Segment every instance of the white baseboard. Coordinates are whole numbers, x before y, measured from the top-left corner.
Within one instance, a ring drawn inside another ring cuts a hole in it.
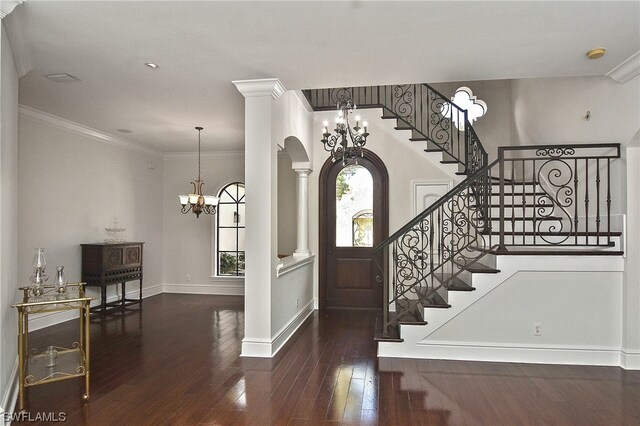
[[[529,345],[510,345],[446,342],[439,342],[419,343],[410,348],[402,348],[398,345],[393,343],[381,342],[378,347],[378,357],[393,357],[452,360],[501,362],[524,363],[559,364],[614,366],[622,366],[621,359],[622,352],[620,348],[598,347],[581,347],[559,346],[552,347]]]
[[[272,343],[271,339],[243,338],[242,344],[241,357],[250,357],[269,358],[272,356],[271,353]]]
[[[192,294],[215,295],[223,295],[244,296],[244,284],[224,283],[212,283],[210,284],[164,284],[162,287],[162,292],[167,293]]]
[[[11,371],[11,375],[7,384],[7,388],[2,395],[2,399],[0,409],[0,415],[5,413],[9,413],[13,412],[16,405],[17,400],[18,396],[18,358],[17,356],[14,365]],[[0,425],[5,426],[10,425],[10,421],[5,421],[5,417],[0,418]]]
[[[272,356],[275,356],[284,345],[294,334],[298,329],[313,312],[313,300],[310,300],[307,304],[300,309],[275,335],[272,339],[273,340],[272,347]]]
[[[621,352],[621,359],[620,366],[625,369],[630,370],[640,370],[640,352],[627,352],[623,349]]]
[[[78,318],[79,313],[76,309],[69,311],[65,311],[39,315],[32,317],[29,322],[29,330],[33,331],[48,327],[57,324]],[[143,299],[149,297],[162,293],[162,285],[155,285],[148,287],[143,287],[142,295]],[[129,298],[137,298],[139,294],[139,289],[137,289],[127,291],[126,296]],[[115,294],[108,297],[106,301],[111,302],[119,299],[119,295]],[[92,303],[92,306],[99,304],[99,300],[95,299]]]
[[[294,315],[271,339],[249,338],[243,338],[241,357],[253,357],[270,358],[276,355],[279,351],[313,312],[314,300],[310,300],[307,304]]]

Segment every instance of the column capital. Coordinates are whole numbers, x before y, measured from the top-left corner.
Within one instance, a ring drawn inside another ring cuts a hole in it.
[[[306,177],[307,176],[312,173],[312,169],[307,167],[308,168],[294,168],[294,171],[300,176]]]
[[[21,0],[1,0],[0,3],[0,20],[2,19],[11,13],[15,7],[23,3],[25,1]]]
[[[278,78],[270,78],[266,79],[239,80],[231,81],[245,98],[252,97],[262,97],[271,96],[274,100],[279,98],[286,90]]]

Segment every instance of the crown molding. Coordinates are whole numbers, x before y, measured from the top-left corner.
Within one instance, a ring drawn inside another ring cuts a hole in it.
[[[7,33],[7,37],[12,51],[17,72],[19,78],[25,75],[35,67],[35,56],[33,52],[27,31],[27,26],[25,25],[24,10],[18,10],[13,13],[11,19],[3,20]]]
[[[260,97],[271,96],[274,100],[279,98],[286,90],[278,78],[269,78],[267,79],[239,80],[231,81],[245,98],[250,97]]]
[[[19,105],[19,117],[35,122],[71,132],[113,146],[130,151],[161,157],[162,152],[148,147],[144,145],[123,139],[88,127],[77,123],[45,112],[23,105]]]
[[[25,1],[23,0],[0,0],[0,19],[2,19],[8,15],[13,11],[15,7],[23,3]]]
[[[201,159],[217,159],[232,158],[245,157],[245,151],[209,151],[201,153]],[[163,160],[182,159],[196,159],[198,155],[197,151],[193,152],[165,152],[163,155]]]
[[[611,78],[618,83],[623,84],[629,81],[640,74],[640,51],[635,53],[611,70],[605,75]]]

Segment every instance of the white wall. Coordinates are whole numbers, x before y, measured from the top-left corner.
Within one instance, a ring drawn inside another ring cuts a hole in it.
[[[81,243],[103,242],[107,236],[104,230],[116,215],[120,225],[127,228],[123,236],[127,241],[144,241],[144,288],[159,290],[162,283],[162,216],[155,208],[162,198],[162,157],[158,154],[139,152],[114,146],[85,135],[51,124],[47,124],[29,115],[21,114],[19,122],[19,166],[18,273],[20,281],[25,283],[32,273],[31,261],[34,247],[45,247],[49,276],[55,271],[55,265],[64,265],[69,281],[79,281],[81,277]],[[89,294],[99,295],[98,288],[88,287]],[[136,290],[136,283],[130,283],[128,291]],[[110,293],[115,292],[115,286],[110,286]],[[63,126],[69,123],[56,119]]]
[[[271,330],[273,342],[273,353],[276,353],[295,331],[314,310],[313,299],[313,273],[314,267],[313,258],[307,258],[295,269],[285,274],[280,274],[272,284],[272,290],[271,307],[272,313]],[[286,260],[294,261],[291,257]]]
[[[511,99],[513,118],[513,145],[610,142],[627,144],[640,127],[640,78],[636,77],[625,84],[620,84],[607,77],[595,76],[589,77],[547,78],[513,80],[511,87]],[[587,111],[591,112],[590,120],[586,121],[582,118]]]
[[[18,77],[11,48],[2,24],[0,46],[1,55],[0,80],[0,225],[0,392],[0,409],[8,411],[12,402],[13,380],[17,364],[17,311],[9,306],[18,300],[17,248],[17,218],[18,208],[17,204],[18,172],[17,166],[18,132]]]
[[[640,369],[640,238],[640,216],[636,213],[640,211],[640,130],[632,140],[627,149],[627,180],[626,184],[627,206],[627,227],[625,269],[624,276],[623,309],[622,313],[623,323],[623,336],[622,347],[625,354],[624,364],[629,368]]]
[[[197,178],[197,152],[183,154],[165,154],[163,164],[163,177],[162,214],[163,220],[162,233],[164,237],[162,273],[166,291],[176,292],[218,294],[243,294],[243,278],[212,278],[215,272],[213,260],[215,217],[202,214],[197,219],[194,213],[181,214],[178,194],[188,193],[192,188],[191,181]],[[217,154],[204,152],[202,156],[201,176],[204,181],[204,190],[206,194],[216,195],[222,187],[231,182],[244,182],[244,154],[240,152],[221,153]]]
[[[473,305],[430,336],[429,341],[460,343],[477,343],[507,347],[530,345],[549,348],[559,348],[564,347],[577,349],[600,348],[619,350],[621,335],[621,317],[614,314],[621,311],[622,274],[618,272],[534,272],[522,271],[513,276],[485,296],[480,302]],[[542,336],[533,336],[534,323],[542,323]]]
[[[286,151],[278,153],[278,255],[292,255],[296,248],[296,242],[297,220],[296,216],[297,210],[297,177],[296,173],[292,168],[291,159]]]
[[[571,77],[437,83],[432,86],[446,97],[451,98],[459,86],[468,86],[477,97],[487,102],[487,113],[472,125],[492,159],[496,158],[498,145],[530,145],[572,143],[618,143],[627,144],[640,127],[640,78],[636,77],[624,85],[603,76]],[[592,112],[589,121],[582,118],[588,111]]]

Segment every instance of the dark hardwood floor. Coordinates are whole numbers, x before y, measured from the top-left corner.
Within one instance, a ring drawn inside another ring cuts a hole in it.
[[[453,424],[519,425],[523,424],[594,425],[640,424],[640,373],[611,367],[565,366],[398,359],[377,360],[374,333],[375,314],[367,311],[350,312],[335,310],[314,317],[276,361],[239,358],[244,322],[242,298],[234,297],[163,294],[146,299],[141,309],[91,322],[91,400],[86,404],[81,401],[82,388],[80,378],[28,389],[28,412],[64,412],[70,425],[160,425],[323,424],[438,425]],[[40,348],[59,343],[63,336],[75,337],[77,322],[71,321],[48,329],[32,332],[30,343]]]

